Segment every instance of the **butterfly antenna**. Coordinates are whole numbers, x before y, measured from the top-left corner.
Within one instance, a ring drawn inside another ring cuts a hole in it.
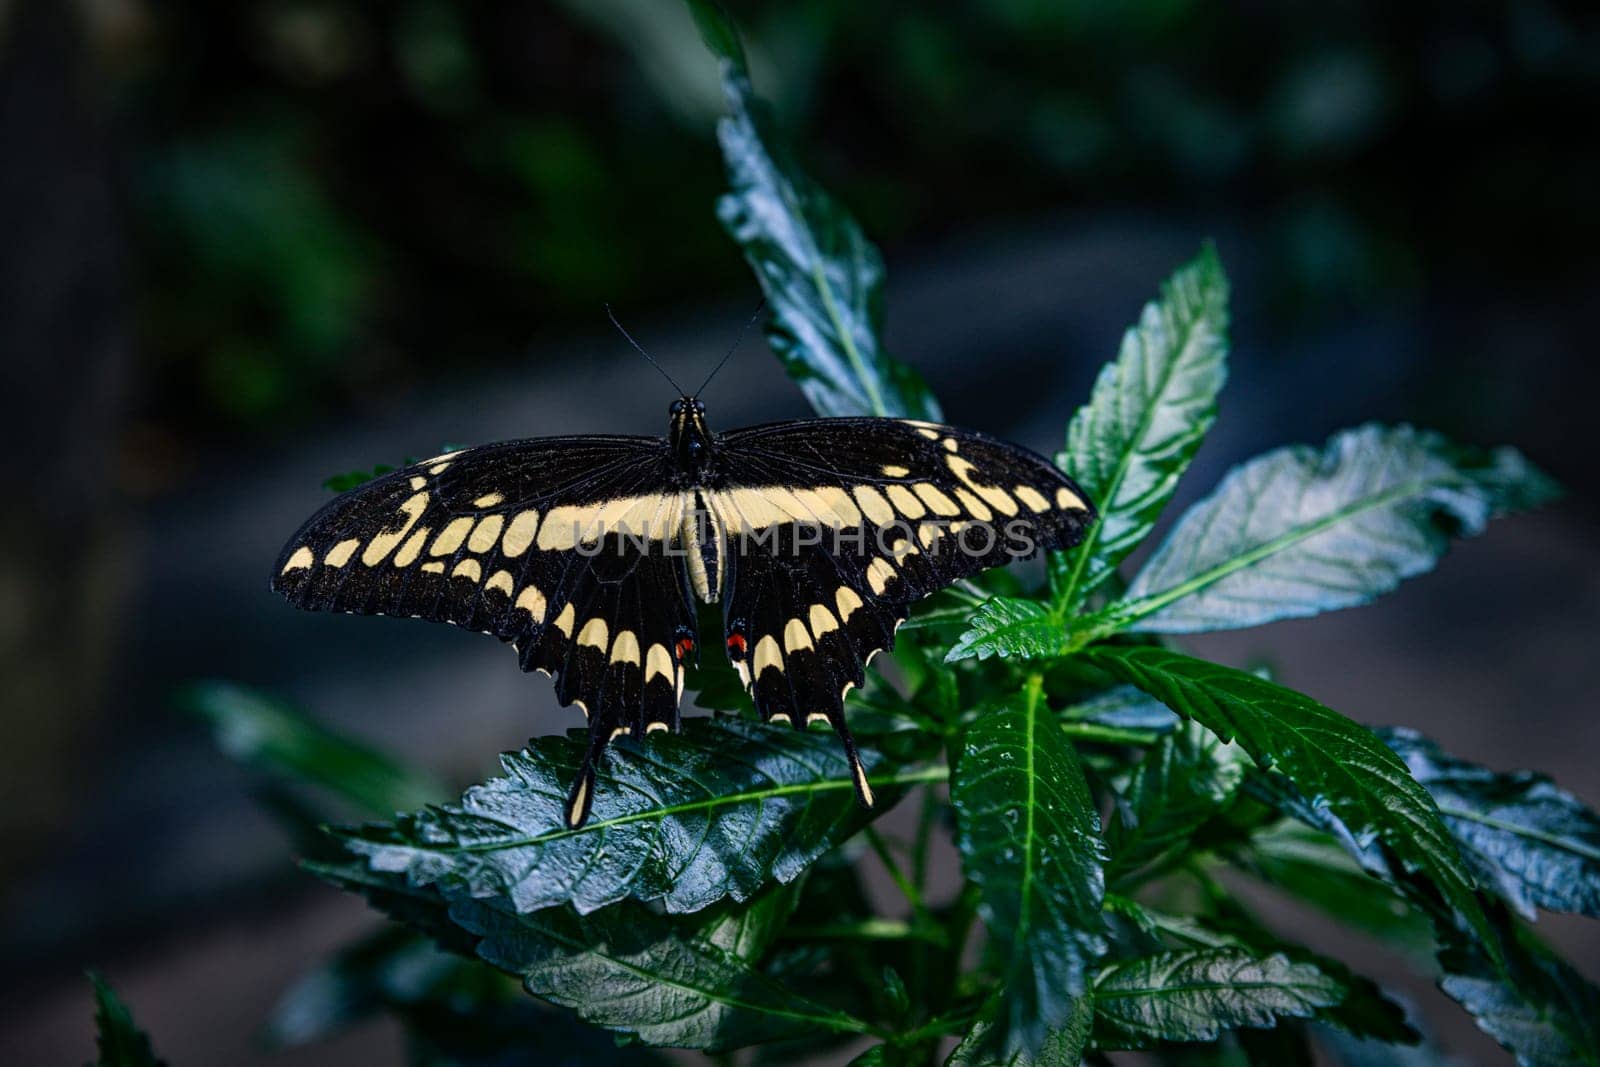
[[[742,344],[750,328],[758,321],[765,309],[766,301],[764,297],[752,316],[741,330],[733,344],[706,379],[694,395],[699,396]]]
[[[616,317],[610,305],[606,303],[605,308],[610,321],[635,350],[660,373],[673,387],[681,395],[687,395],[676,382],[646,350],[629,334]]]

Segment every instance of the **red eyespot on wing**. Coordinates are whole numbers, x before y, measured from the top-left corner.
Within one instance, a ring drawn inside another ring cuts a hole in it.
[[[746,640],[743,635],[735,633],[729,636],[727,640],[727,647],[730,656],[739,659],[743,658],[747,649],[747,645]]]
[[[680,662],[685,660],[693,653],[695,645],[693,640],[689,638],[682,638],[677,641],[676,648],[677,657]]]

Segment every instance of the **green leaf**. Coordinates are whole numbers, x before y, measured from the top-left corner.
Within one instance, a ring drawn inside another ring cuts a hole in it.
[[[581,761],[584,743],[579,735],[536,738],[525,751],[501,757],[508,776],[470,789],[456,807],[431,807],[389,825],[345,831],[347,845],[379,870],[404,872],[416,884],[438,884],[450,897],[504,895],[520,913],[569,903],[586,913],[628,897],[661,902],[668,912],[694,912],[729,896],[744,901],[771,880],[791,882],[815,860],[896,803],[902,784],[943,778],[942,767],[873,776],[879,799],[873,812],[863,812],[855,801],[849,766],[834,735],[717,718],[689,720],[680,734],[653,734],[641,743],[619,738],[600,765],[592,817],[580,830],[567,829],[563,797]],[[866,749],[861,753],[870,773],[882,759]]]
[[[771,346],[820,416],[878,415],[940,420],[940,408],[918,373],[888,356],[882,342],[884,269],[880,255],[848,212],[798,168],[775,133],[773,120],[739,66],[723,60],[723,83],[730,111],[717,128],[731,190],[718,200],[717,217],[745,254],[766,295],[771,315],[767,333]]]
[[[1335,435],[1320,452],[1300,445],[1270,452],[1233,470],[1213,494],[1186,512],[1110,614],[1120,628],[1142,632],[1181,633],[1237,628],[1362,604],[1433,567],[1453,537],[1481,533],[1490,517],[1550,500],[1557,492],[1553,483],[1513,449],[1486,450],[1454,445],[1432,432],[1369,425]]]
[[[744,71],[747,67],[744,51],[736,28],[720,5],[713,0],[686,0],[686,4],[694,20],[704,44],[717,58],[730,64],[737,70]]]
[[[1060,715],[1064,722],[1082,722],[1115,729],[1166,734],[1174,730],[1181,721],[1169,708],[1133,686],[1117,686],[1083,700],[1063,710]]]
[[[1217,416],[1217,399],[1227,375],[1228,283],[1214,249],[1209,244],[1195,260],[1180,269],[1163,285],[1159,299],[1145,306],[1138,323],[1124,335],[1118,357],[1101,371],[1088,404],[1079,409],[1067,430],[1065,450],[1057,454],[1056,464],[1072,475],[1099,509],[1101,518],[1071,555],[1070,564],[1058,589],[1058,601],[1071,610],[1102,583],[1150,531]]]
[[[1070,1014],[1064,1024],[1048,1031],[1036,1051],[1014,1046],[997,1057],[993,1050],[998,1042],[997,1024],[1004,1008],[1002,995],[996,994],[985,1001],[973,1026],[946,1062],[947,1067],[1079,1067],[1089,1040],[1094,1016],[1092,1000],[1086,996],[1073,999],[1070,1006]]]
[[[398,762],[380,752],[317,725],[301,711],[249,688],[226,682],[202,682],[189,687],[180,698],[180,706],[209,725],[217,747],[234,761],[267,773],[290,785],[312,785],[342,798],[365,813],[386,817],[400,811],[442,800],[447,794],[443,786],[422,772]]]
[[[945,657],[947,663],[975,657],[981,661],[996,656],[1010,658],[1049,658],[1061,655],[1066,648],[1066,631],[1061,618],[1044,605],[1032,600],[997,596],[987,600],[972,613],[968,627],[959,637]]]
[[[990,1051],[1036,1053],[1049,1031],[1065,1028],[1073,1017],[1074,1001],[1087,989],[1087,969],[1106,947],[1102,934],[1103,852],[1096,809],[1076,755],[1042,700],[1039,684],[1032,684],[1017,704],[982,716],[969,726],[952,776],[951,799],[958,821],[957,843],[967,876],[980,890],[979,912],[989,930],[992,950],[1002,964],[1001,1001]]]
[[[529,993],[571,1009],[591,1024],[635,1034],[648,1044],[720,1050],[818,1032],[865,1032],[866,1026],[847,1014],[811,1002],[763,975],[734,953],[631,901],[582,916],[566,906],[519,915],[484,901],[463,901],[451,904],[451,919],[482,939],[477,952],[492,965],[520,976]]]
[[[728,945],[730,904],[691,916],[668,916],[629,900],[584,916],[565,905],[527,914],[516,913],[503,898],[449,901],[436,887],[411,885],[402,875],[351,865],[312,865],[311,870],[342,888],[361,893],[383,911],[434,936],[450,951],[471,953],[521,981],[528,993],[573,1011],[588,1023],[634,1035],[646,1043],[717,1050],[811,1033],[865,1033],[871,1027],[844,1012],[815,1004],[762,974]],[[755,906],[782,909],[781,894],[764,895]]]
[[[1230,861],[1264,881],[1282,889],[1340,921],[1364,931],[1395,948],[1421,955],[1433,951],[1434,935],[1429,923],[1412,909],[1390,883],[1364,870],[1329,833],[1286,819],[1252,836],[1248,848],[1229,852]]]
[[[1537,908],[1600,917],[1600,817],[1543,775],[1532,772],[1500,773],[1451,757],[1430,740],[1410,729],[1388,728],[1377,731],[1379,738],[1404,760],[1413,775],[1434,798],[1464,855],[1485,887],[1494,889],[1524,916],[1533,920]]]
[[[1094,990],[1094,1046],[1105,1049],[1142,1049],[1164,1042],[1214,1041],[1222,1031],[1244,1027],[1270,1028],[1286,1018],[1307,1018],[1342,1001],[1346,992],[1342,984],[1311,964],[1292,961],[1280,953],[1262,957],[1237,948],[1176,950],[1109,964],[1096,975]]]
[[[1143,689],[1181,715],[1193,719],[1225,740],[1234,740],[1262,766],[1275,766],[1313,805],[1330,810],[1363,845],[1380,840],[1407,870],[1418,872],[1430,880],[1456,914],[1483,937],[1489,931],[1471,879],[1431,797],[1412,777],[1404,764],[1367,729],[1306,696],[1250,674],[1160,648],[1104,645],[1087,649],[1084,657],[1115,677]]]
[[[358,470],[333,475],[324,480],[323,486],[334,493],[343,493],[395,470],[394,466],[379,464],[371,470]]]
[[[1191,722],[1152,746],[1132,772],[1128,785],[1116,802],[1116,816],[1108,828],[1107,839],[1110,855],[1105,877],[1115,886],[1188,851],[1193,834],[1231,800],[1253,764],[1240,748],[1220,741],[1215,734]]]
[[[164,1062],[155,1055],[149,1038],[136,1024],[129,1010],[109,984],[92,970],[88,975],[93,987],[96,1004],[97,1058],[93,1067],[163,1067]]]
[[[1445,993],[1460,1003],[1475,1019],[1479,1027],[1512,1053],[1521,1067],[1571,1067],[1600,1065],[1600,991],[1528,933],[1507,920],[1497,940],[1498,953],[1506,962],[1503,969],[1490,961],[1477,947],[1453,944],[1439,954],[1444,973],[1439,984]]]

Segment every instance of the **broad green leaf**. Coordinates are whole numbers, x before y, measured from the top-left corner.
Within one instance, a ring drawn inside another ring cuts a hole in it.
[[[1444,992],[1462,1005],[1482,1029],[1513,1054],[1521,1067],[1571,1067],[1600,1065],[1600,991],[1534,937],[1508,920],[1497,942],[1506,967],[1500,969],[1475,948],[1456,944],[1439,953],[1444,973],[1439,982]]]
[[[93,1067],[163,1067],[164,1062],[155,1055],[149,1038],[136,1024],[129,1010],[109,984],[96,973],[90,972],[88,976],[93,987],[96,1005],[97,1057]]]
[[[866,1032],[868,1026],[844,1012],[815,1004],[762,974],[725,944],[730,905],[691,916],[667,916],[631,900],[583,916],[567,905],[519,915],[501,898],[450,901],[436,887],[413,885],[402,875],[353,865],[312,865],[313,872],[345,889],[364,894],[377,908],[434,936],[450,951],[470,953],[518,979],[529,993],[572,1011],[591,1024],[635,1035],[645,1043],[716,1050],[804,1034]]]
[[[834,735],[714,717],[687,721],[681,734],[655,734],[640,742],[619,738],[600,765],[592,818],[579,830],[568,830],[563,817],[565,793],[581,760],[584,743],[578,735],[536,738],[525,751],[501,757],[507,776],[470,789],[456,807],[431,807],[389,824],[344,831],[347,846],[379,870],[403,872],[416,884],[437,884],[450,897],[504,895],[520,913],[570,903],[584,914],[628,897],[659,902],[670,912],[694,912],[727,897],[744,901],[769,881],[788,882],[899,799],[899,785],[944,777],[942,767],[872,776],[879,803],[870,814],[856,803],[848,764]],[[881,757],[862,751],[870,773]]]
[[[1009,658],[1050,658],[1062,654],[1066,646],[1066,631],[1060,617],[1038,601],[1007,597],[991,597],[972,613],[967,629],[962,633],[945,657],[947,663],[975,657],[981,661],[994,656]]]
[[[582,917],[567,906],[519,915],[485,901],[462,900],[450,905],[451,919],[482,939],[477,953],[493,965],[519,976],[530,993],[574,1011],[589,1023],[634,1034],[648,1044],[720,1050],[818,1032],[863,1032],[866,1026],[847,1014],[811,1002],[760,973],[734,953],[682,928],[679,923],[630,901]]]
[[[878,415],[940,420],[941,409],[918,373],[887,355],[882,342],[884,268],[879,253],[845,209],[798,168],[776,133],[773,119],[739,67],[724,58],[722,74],[730,115],[719,122],[718,134],[731,190],[718,201],[717,214],[725,229],[740,246],[766,294],[771,316],[767,332],[769,343],[820,416]]]
[[[181,706],[207,723],[219,750],[237,762],[267,773],[289,785],[314,785],[344,799],[364,813],[383,817],[444,799],[447,790],[423,772],[400,763],[381,752],[320,726],[299,710],[246,687],[224,682],[203,682],[190,687],[180,699]]]
[[[1600,917],[1600,817],[1543,775],[1532,772],[1500,773],[1451,757],[1430,740],[1407,728],[1379,729],[1378,736],[1405,761],[1414,776],[1434,798],[1463,853],[1485,887],[1494,889],[1524,916],[1533,920],[1537,908]]]
[[[1165,1042],[1213,1041],[1225,1029],[1274,1027],[1284,1018],[1307,1018],[1341,1002],[1346,991],[1343,985],[1311,964],[1292,961],[1280,953],[1263,957],[1233,947],[1171,951],[1109,964],[1101,969],[1094,980],[1094,1045],[1103,1049],[1141,1049]]]
[[[1489,931],[1470,876],[1432,800],[1399,759],[1367,729],[1306,696],[1251,674],[1159,648],[1099,645],[1085,651],[1087,661],[1155,696],[1177,713],[1193,719],[1225,740],[1236,741],[1259,765],[1275,767],[1315,806],[1328,808],[1364,844],[1380,840],[1406,869],[1428,878],[1456,914],[1483,937]]]
[[[1335,435],[1321,451],[1299,446],[1272,451],[1233,470],[1211,496],[1188,510],[1134,580],[1124,599],[1109,612],[1120,628],[1142,632],[1183,633],[1244,627],[1366,603],[1408,578],[1431,570],[1454,536],[1476,536],[1493,516],[1550,500],[1557,492],[1553,483],[1513,449],[1486,450],[1456,445],[1431,432],[1369,425]]]
[[[1068,707],[1061,712],[1063,722],[1084,722],[1115,729],[1146,731],[1158,734],[1168,734],[1182,721],[1170,709],[1134,686],[1117,686]]]
[[[1227,374],[1228,283],[1214,249],[1207,245],[1199,257],[1176,272],[1163,286],[1159,299],[1145,306],[1137,324],[1125,333],[1117,359],[1101,371],[1088,404],[1078,410],[1068,428],[1065,449],[1057,455],[1055,464],[1072,475],[1099,509],[1100,518],[1074,550],[1057,591],[1058,600],[1070,609],[1083,601],[1149,533],[1216,417],[1218,396]]]
[[[957,816],[957,843],[968,879],[980,889],[979,911],[989,931],[992,951],[1001,962],[1000,1003],[989,1052],[1036,1054],[1049,1032],[1070,1025],[1076,1000],[1087,988],[1087,969],[1105,948],[1101,910],[1103,849],[1095,806],[1076,755],[1041,697],[1039,686],[1032,684],[1016,704],[981,716],[968,727],[951,779],[951,801]]]
[[[946,1062],[947,1067],[1079,1067],[1089,1040],[1094,1015],[1092,1001],[1086,996],[1071,1001],[1069,1016],[1064,1024],[1048,1031],[1036,1051],[1013,1047],[998,1056],[993,1052],[998,1040],[997,1024],[1004,1007],[1002,995],[996,993],[986,1001],[972,1027]]]
[[[1402,896],[1387,882],[1364,870],[1330,834],[1293,821],[1285,820],[1251,836],[1248,848],[1230,852],[1228,858],[1240,868],[1316,907],[1336,919],[1367,932],[1390,945],[1422,956],[1433,951],[1434,931],[1424,917],[1411,909]]]
[[[1128,785],[1117,799],[1115,817],[1108,827],[1107,840],[1110,858],[1106,867],[1106,878],[1113,886],[1136,877],[1187,851],[1194,833],[1229,803],[1253,764],[1238,746],[1227,744],[1198,724],[1188,723],[1150,748],[1132,771]]]

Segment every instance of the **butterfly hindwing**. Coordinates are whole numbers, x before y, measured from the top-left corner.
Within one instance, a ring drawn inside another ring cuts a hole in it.
[[[678,545],[685,500],[670,486],[663,441],[646,438],[592,437],[523,441],[445,454],[384,476],[339,497],[306,523],[285,548],[272,584],[300,608],[427,618],[493,634],[516,647],[522,667],[552,675],[561,704],[579,704],[590,721],[588,758],[570,797],[569,822],[581,824],[593,799],[593,763],[612,736],[678,727],[683,660],[696,649],[695,621]]]
[[[871,796],[844,721],[843,700],[849,686],[861,684],[865,665],[877,651],[889,648],[912,603],[978,571],[1078,542],[1093,513],[1075,485],[1040,456],[995,439],[930,423],[883,419],[831,419],[760,427],[728,434],[721,440],[722,484],[710,497],[730,541],[730,568],[725,616],[728,647],[763,718],[785,717],[799,725],[821,716],[838,730],[851,753],[861,800],[870,804]]]

